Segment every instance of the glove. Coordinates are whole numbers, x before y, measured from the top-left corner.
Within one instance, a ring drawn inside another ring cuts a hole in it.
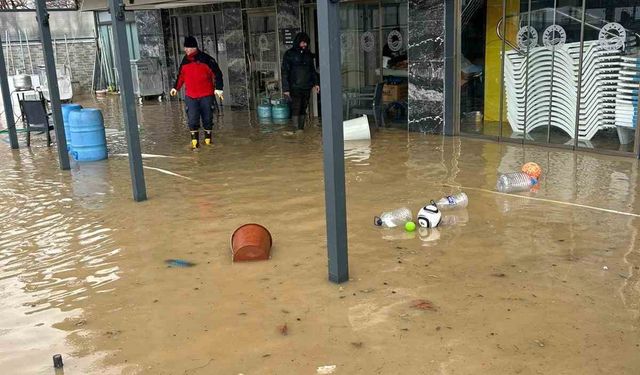
[[[170,96],[176,96],[177,94],[177,90],[174,88],[173,87],[170,91]]]
[[[219,97],[222,100],[224,100],[223,91],[224,90],[215,90],[215,95]]]

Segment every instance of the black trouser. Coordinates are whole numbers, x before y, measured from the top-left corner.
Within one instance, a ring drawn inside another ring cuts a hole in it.
[[[212,130],[213,122],[213,109],[212,111],[214,97],[213,95],[195,99],[185,96],[186,110],[188,117],[188,126],[191,131],[197,131],[200,126],[200,119],[202,119],[202,125],[205,130],[210,131]]]
[[[298,129],[302,130],[304,128],[304,124],[306,113],[310,98],[310,94],[311,88],[306,90],[291,90],[291,97],[292,101],[291,106],[291,114],[294,121],[298,123],[293,125],[297,125]]]

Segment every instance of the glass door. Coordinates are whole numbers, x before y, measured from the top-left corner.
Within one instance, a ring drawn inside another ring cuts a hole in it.
[[[385,125],[406,129],[408,122],[408,52],[407,44],[408,38],[408,5],[406,1],[398,0],[382,0],[381,5],[381,27],[382,63],[382,73],[384,85],[383,105],[385,109]]]
[[[527,87],[531,110],[525,126],[525,142],[541,144],[574,147],[574,142],[576,126],[578,97],[576,68],[579,63],[581,45],[580,38],[581,0],[548,0],[533,3],[529,14],[531,27],[538,32],[540,45],[529,50],[528,79],[531,84]]]
[[[353,110],[359,103],[368,103],[366,101],[359,102],[358,98],[373,94],[377,83],[382,83],[382,74],[381,70],[382,54],[380,20],[380,10],[378,2],[347,2],[340,5],[341,31],[341,60],[343,92],[346,99],[344,109],[345,120],[358,116]],[[372,105],[369,100],[368,104]]]
[[[499,113],[501,50],[502,44],[492,27],[487,28],[487,23],[495,25],[502,16],[502,1],[484,0],[462,0],[461,5],[461,13],[460,30],[461,34],[460,55],[460,128],[461,133],[495,136],[499,133]]]
[[[591,0],[585,0],[585,13],[582,28],[584,35],[584,44],[582,62],[580,69],[580,120],[577,135],[578,139],[577,148],[603,150],[638,154],[638,89],[640,85],[640,52],[639,48],[640,34],[640,1],[635,0],[619,4],[607,3]]]
[[[179,65],[184,55],[183,46],[183,41],[186,36],[193,36],[197,40],[199,49],[204,52],[215,58],[223,74],[226,88],[228,86],[228,69],[223,37],[222,22],[222,12],[213,13],[172,16],[172,31],[174,36],[175,46],[174,50],[175,54],[174,58],[177,64]],[[233,104],[230,95],[225,95],[224,104]]]
[[[109,91],[119,91],[119,83],[118,74],[115,62],[115,48],[113,38],[110,13],[106,12],[97,12],[98,33],[98,43],[100,51],[100,76],[98,86]],[[140,58],[138,33],[133,12],[126,12],[126,32],[130,59],[135,60]]]
[[[250,82],[252,94],[252,104],[254,107],[263,99],[280,93],[280,58],[275,9],[270,9],[267,10],[247,11],[249,38],[249,58],[251,70]]]

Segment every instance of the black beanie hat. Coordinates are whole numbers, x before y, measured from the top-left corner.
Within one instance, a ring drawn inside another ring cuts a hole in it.
[[[196,48],[198,47],[197,42],[197,40],[192,36],[186,36],[184,40],[184,47],[189,48]]]

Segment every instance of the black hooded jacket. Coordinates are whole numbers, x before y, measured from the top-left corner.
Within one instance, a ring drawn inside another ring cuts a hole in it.
[[[282,88],[284,92],[309,90],[314,86],[319,85],[319,78],[315,67],[313,55],[308,48],[302,49],[299,46],[300,42],[304,41],[309,45],[310,39],[306,33],[298,33],[294,39],[294,45],[284,55],[282,63]]]

